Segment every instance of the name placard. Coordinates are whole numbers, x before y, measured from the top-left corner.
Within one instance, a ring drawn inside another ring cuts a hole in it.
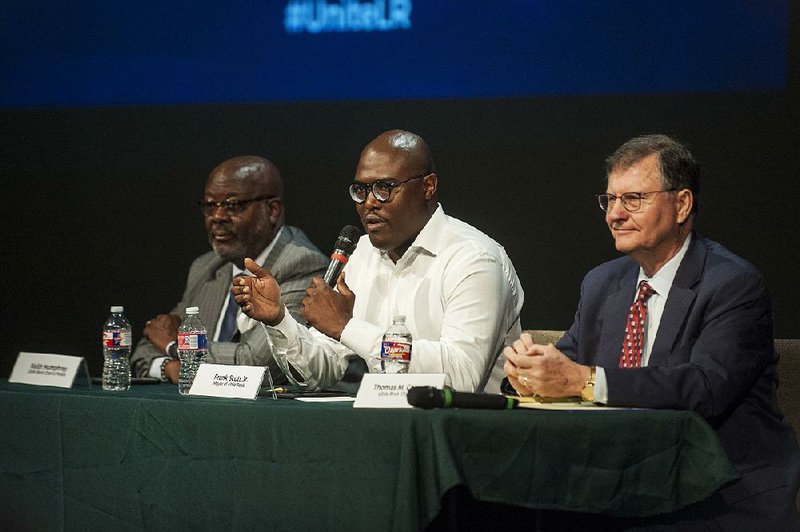
[[[84,361],[84,357],[54,354],[20,352],[17,358],[9,378],[9,382],[43,386],[50,386],[66,388],[72,388],[77,373]]]
[[[228,365],[205,363],[200,365],[188,395],[198,395],[231,398],[256,399],[261,384],[264,378],[266,367],[260,366]]]
[[[418,373],[396,374],[384,374],[366,373],[363,378],[353,406],[357,408],[414,408],[407,402],[407,394],[409,389],[414,386],[432,386],[438,388],[443,388],[445,380],[445,374],[426,374]]]

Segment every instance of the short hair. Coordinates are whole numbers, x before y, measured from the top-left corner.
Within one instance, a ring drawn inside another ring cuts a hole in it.
[[[700,166],[686,147],[675,139],[663,134],[653,134],[636,137],[627,141],[606,159],[606,176],[616,170],[625,170],[642,159],[652,154],[658,154],[659,169],[662,182],[665,190],[673,190],[689,189],[693,195],[693,204],[692,213],[697,213],[699,209],[700,177]]]

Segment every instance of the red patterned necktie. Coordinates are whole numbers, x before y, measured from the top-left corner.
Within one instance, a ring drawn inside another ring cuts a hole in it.
[[[643,353],[647,312],[647,301],[651,295],[655,293],[653,289],[646,281],[642,280],[639,286],[639,290],[636,298],[630,308],[627,320],[624,339],[620,359],[619,366],[625,368],[640,367]]]

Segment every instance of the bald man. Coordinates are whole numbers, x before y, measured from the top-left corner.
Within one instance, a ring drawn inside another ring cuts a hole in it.
[[[342,377],[350,357],[362,357],[374,372],[383,334],[397,314],[404,315],[414,341],[408,372],[445,373],[447,384],[460,391],[498,391],[502,375],[501,351],[506,341],[518,336],[523,294],[517,275],[502,246],[470,225],[446,215],[437,200],[438,178],[430,150],[422,137],[406,131],[392,130],[379,135],[363,149],[349,192],[366,233],[360,240],[333,291],[319,276],[313,279],[303,303],[303,323],[295,319],[288,310],[274,274],[246,259],[245,266],[257,276],[234,281],[232,292],[246,314],[265,323],[280,366],[290,379],[311,389],[328,387]]]
[[[232,300],[229,290],[232,278],[242,273],[245,257],[255,258],[256,263],[272,271],[289,312],[299,318],[302,299],[312,277],[324,271],[328,261],[300,229],[284,224],[283,184],[279,169],[267,159],[255,156],[240,156],[223,162],[211,171],[205,184],[204,197],[200,205],[212,250],[198,257],[191,265],[182,299],[169,314],[159,315],[147,322],[142,338],[132,356],[132,366],[137,376],[150,376],[177,383],[180,364],[176,356],[177,329],[187,306],[199,306],[201,318],[207,329],[210,343],[209,362],[229,364],[266,365],[279,382],[286,382],[281,371],[275,366],[263,327],[244,316]]]

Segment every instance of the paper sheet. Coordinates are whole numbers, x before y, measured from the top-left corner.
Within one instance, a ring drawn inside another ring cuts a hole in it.
[[[332,396],[330,397],[297,397],[294,399],[298,401],[309,402],[351,402],[355,401],[355,397],[347,396]]]
[[[613,410],[630,409],[625,407],[612,407],[575,400],[565,399],[562,401],[549,400],[543,401],[540,399],[532,397],[525,397],[509,396],[519,400],[518,408],[523,408],[549,410],[603,410]]]

